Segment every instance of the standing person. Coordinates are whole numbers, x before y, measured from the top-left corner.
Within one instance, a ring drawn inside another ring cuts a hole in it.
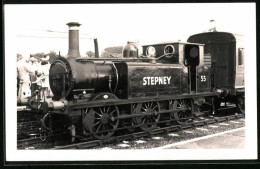
[[[33,69],[32,68],[28,63],[29,59],[23,56],[21,56],[21,58],[17,63],[17,68],[19,80],[19,85],[18,98],[22,99],[27,98],[31,96],[30,81],[30,73],[34,73]]]
[[[33,57],[30,57],[30,65],[34,71],[34,73],[30,74],[30,78],[31,82],[32,82],[36,81],[36,77],[37,65],[36,66],[37,62],[37,59]],[[39,90],[37,88],[37,84],[33,83],[31,83],[31,93],[34,93],[35,90]]]
[[[47,93],[47,97],[52,97],[53,95],[53,94],[50,88],[49,81],[49,70],[51,65],[49,61],[50,57],[50,56],[48,53],[46,56],[45,54],[43,58],[40,59],[43,61],[47,61],[47,64],[46,62],[44,67],[43,65],[44,72],[45,70],[48,74],[47,79],[48,77],[47,82],[47,88],[48,86]]]
[[[17,68],[17,97],[19,94],[19,87],[20,83],[19,72]],[[22,59],[22,55],[18,53],[17,56],[17,63]]]
[[[41,99],[46,99],[44,98],[49,97],[50,92],[49,91],[49,73],[50,65],[48,61],[45,60],[41,62],[41,65],[37,72],[38,82],[38,86],[40,87],[40,91]]]

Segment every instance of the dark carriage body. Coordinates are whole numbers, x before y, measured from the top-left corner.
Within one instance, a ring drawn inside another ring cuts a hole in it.
[[[197,43],[201,43],[205,44],[204,48],[204,52],[207,57],[208,55],[209,63],[211,59],[212,66],[213,82],[212,86],[216,87],[216,88],[225,90],[229,93],[234,94],[237,92],[243,92],[244,90],[244,38],[242,35],[238,35],[224,32],[209,32],[205,33],[197,34],[189,37],[188,42]]]

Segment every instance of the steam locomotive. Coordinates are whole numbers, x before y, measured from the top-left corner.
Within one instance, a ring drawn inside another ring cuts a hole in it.
[[[49,74],[50,87],[54,95],[52,100],[45,100],[41,105],[44,115],[42,119],[42,126],[46,131],[57,132],[70,129],[72,137],[79,134],[89,135],[97,139],[106,139],[110,137],[117,131],[121,129],[149,131],[161,125],[167,125],[175,123],[180,125],[189,123],[193,118],[203,114],[212,115],[216,114],[221,102],[228,102],[235,103],[239,112],[244,114],[244,77],[243,52],[244,50],[242,36],[236,36],[230,33],[218,32],[210,32],[194,35],[189,38],[187,42],[176,42],[152,44],[143,46],[143,54],[139,55],[138,49],[131,43],[124,47],[123,52],[123,58],[84,58],[80,57],[79,48],[79,33],[78,28],[80,24],[76,22],[71,22],[67,24],[69,27],[69,49],[67,58],[61,57],[52,63]],[[40,102],[34,99],[29,99],[29,104],[33,107]]]

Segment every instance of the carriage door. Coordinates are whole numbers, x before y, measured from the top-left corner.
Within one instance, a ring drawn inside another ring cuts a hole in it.
[[[190,88],[190,92],[197,92],[197,73],[196,68],[199,64],[199,47],[198,45],[187,44],[184,48],[184,65],[188,67],[189,81]]]
[[[238,48],[237,61],[236,76],[235,86],[239,88],[244,87],[244,48]]]

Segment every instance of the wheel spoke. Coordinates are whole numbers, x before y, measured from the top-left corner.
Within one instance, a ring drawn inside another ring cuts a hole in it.
[[[148,102],[148,106],[151,107],[152,107],[153,102],[152,104],[152,102]]]
[[[145,118],[142,120],[142,124],[146,123],[144,122],[147,121],[147,118]]]
[[[93,125],[95,126],[97,125],[100,124],[100,121],[98,121],[98,122]]]
[[[148,108],[145,102],[144,104],[145,108],[147,109]]]
[[[151,102],[147,102],[147,106],[150,107],[151,107],[152,102],[151,104]]]
[[[111,117],[115,111],[116,113],[116,110],[113,110],[110,114]]]
[[[100,124],[97,128],[95,132],[98,132],[102,124]]]
[[[102,114],[104,114],[104,113],[101,108],[100,106],[99,109],[101,111],[98,111]]]
[[[110,107],[109,105],[108,108],[106,111],[106,113],[109,113]]]
[[[177,104],[176,108],[179,109],[181,108],[181,104],[177,103]]]
[[[153,109],[158,108],[158,106],[156,104],[152,109],[155,110]]]
[[[86,109],[84,114],[86,115],[88,112],[88,108]]]
[[[97,114],[99,117],[103,117],[101,116],[103,115],[98,112],[96,112],[96,116]]]
[[[180,105],[184,104],[183,103],[183,101],[181,100],[179,100]]]

